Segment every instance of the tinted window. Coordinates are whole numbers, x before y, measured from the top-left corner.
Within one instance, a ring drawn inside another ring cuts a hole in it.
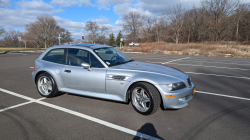
[[[60,63],[64,64],[65,62],[64,57],[64,53],[65,49],[54,49],[56,50],[51,50],[50,52],[45,55],[47,56],[44,56],[43,60],[50,61],[51,62]]]
[[[114,48],[108,47],[110,48],[103,48],[95,49],[94,51],[108,66],[112,66],[125,63],[128,62],[133,61],[132,59],[127,56],[126,55],[115,48]]]
[[[92,67],[101,68],[105,68],[104,67],[98,59],[91,53],[90,52],[91,66]]]
[[[89,52],[87,51],[76,49],[67,49],[67,51],[66,64],[74,66],[80,66],[82,65],[80,64],[84,62],[89,64]]]
[[[81,62],[82,63],[84,62],[89,64],[92,66],[90,67],[102,68],[104,67],[96,57],[91,53],[87,51],[79,49],[67,49],[66,62],[67,65],[77,66],[81,66]],[[90,61],[91,59],[91,65],[90,63],[89,59]]]

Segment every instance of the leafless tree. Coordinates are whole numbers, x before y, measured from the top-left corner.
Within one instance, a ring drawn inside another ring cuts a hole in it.
[[[26,29],[31,36],[32,36],[36,43],[38,47],[42,45],[44,45],[44,48],[46,48],[50,46],[54,45],[55,41],[55,39],[58,35],[58,29],[60,29],[60,28],[55,20],[52,16],[42,15],[43,16],[38,16],[36,21],[26,25]]]
[[[66,32],[66,34],[62,34],[60,35],[62,43],[68,43],[73,41],[72,36],[71,38],[72,34],[71,33],[63,28],[58,27],[56,31],[56,36],[54,38],[54,42],[57,42],[58,41],[58,37],[61,32]]]
[[[246,14],[249,14],[248,9],[248,5],[244,4],[240,4],[236,11],[236,14],[234,15],[236,20],[236,31],[235,35],[237,42],[239,38],[239,29],[241,24],[240,23],[244,18]]]
[[[177,5],[172,7],[171,9],[171,7],[164,11],[163,10],[162,16],[167,18],[166,19],[170,22],[170,25],[172,26],[170,26],[173,32],[173,35],[168,36],[170,37],[177,43],[179,43],[180,35],[183,25],[184,21],[184,14],[185,10],[186,9],[182,8],[181,4],[177,4]]]
[[[26,34],[25,32],[22,36],[22,39],[25,45],[25,49],[27,46],[27,42],[33,37],[31,36],[30,35],[30,34],[26,32]]]
[[[100,43],[104,43],[106,40],[106,36],[109,35],[110,31],[110,30],[106,25],[105,27],[104,25],[100,27],[100,30],[99,35],[97,39],[98,42]]]
[[[95,22],[91,21],[87,21],[87,23],[86,23],[84,28],[86,32],[87,31],[89,33],[88,36],[89,40],[93,43],[91,44],[94,44],[96,40],[96,38],[98,35],[98,33],[100,29],[99,25]]]
[[[23,34],[19,31],[14,30],[10,30],[5,32],[3,40],[5,48],[6,47],[21,47],[22,44],[19,43],[22,43],[18,41],[18,37],[21,37],[22,35]]]
[[[202,7],[206,13],[206,17],[208,18],[209,26],[209,30],[213,35],[215,37],[214,40],[217,41],[221,40],[223,35],[225,35],[229,30],[235,23],[236,19],[235,18],[231,19],[229,17],[234,14],[237,10],[240,3],[240,1],[238,0],[203,0],[201,3]]]
[[[145,16],[135,11],[131,11],[127,14],[123,15],[123,21],[124,19],[123,26],[123,30],[128,33],[131,33],[132,36],[135,40],[139,38],[138,37],[140,32],[140,30],[143,26],[144,20],[145,20]]]
[[[5,33],[4,27],[3,29],[0,25],[0,36],[4,33]]]
[[[153,34],[154,20],[150,19],[152,18],[147,18],[144,23],[144,25],[141,30],[141,34],[142,38],[144,38],[146,42],[152,42],[153,41],[152,38]]]

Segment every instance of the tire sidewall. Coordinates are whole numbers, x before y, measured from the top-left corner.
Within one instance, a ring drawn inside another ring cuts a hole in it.
[[[57,87],[55,82],[52,76],[47,73],[44,73],[40,74],[36,80],[36,86],[37,90],[41,96],[49,98],[54,96],[55,95],[57,91]],[[46,95],[45,95],[41,93],[40,92],[38,88],[38,81],[40,77],[43,77],[41,76],[45,76],[51,80],[52,86],[52,90],[50,94]]]

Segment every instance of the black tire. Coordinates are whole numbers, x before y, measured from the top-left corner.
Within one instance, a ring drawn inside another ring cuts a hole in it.
[[[131,89],[131,94],[130,92],[131,96],[130,95],[131,99],[131,103],[134,109],[139,113],[143,115],[149,115],[154,113],[159,109],[161,102],[161,97],[159,91],[152,85],[148,83],[143,82],[139,82],[139,83],[134,84]],[[134,101],[133,95],[133,91],[139,88],[140,88],[144,89],[149,96],[150,102],[148,109],[148,110],[144,112],[139,110],[136,106],[136,101]]]
[[[52,76],[47,73],[43,73],[39,75],[36,80],[36,84],[37,90],[41,96],[49,98],[56,96],[59,92],[55,81]],[[42,93],[39,89],[38,85],[40,85],[38,83],[40,78],[44,78],[42,77],[46,77],[51,81],[51,85],[52,89],[51,89],[49,94],[46,95]]]

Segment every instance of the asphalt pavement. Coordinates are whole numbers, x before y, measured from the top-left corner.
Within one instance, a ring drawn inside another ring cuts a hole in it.
[[[192,100],[190,101],[188,106],[178,110],[164,110],[160,109],[154,114],[147,116],[141,115],[134,110],[131,103],[127,104],[65,93],[53,98],[44,98],[40,96],[31,77],[34,65],[34,61],[41,53],[8,53],[0,55],[0,138],[5,140],[12,139],[92,139],[123,140],[146,138],[153,139],[196,140],[236,140],[234,139],[246,140],[250,140],[250,60],[242,58],[204,57],[198,56],[170,55],[127,53],[128,56],[137,61],[152,63],[177,68],[187,73],[191,78],[196,87],[197,92]]]

